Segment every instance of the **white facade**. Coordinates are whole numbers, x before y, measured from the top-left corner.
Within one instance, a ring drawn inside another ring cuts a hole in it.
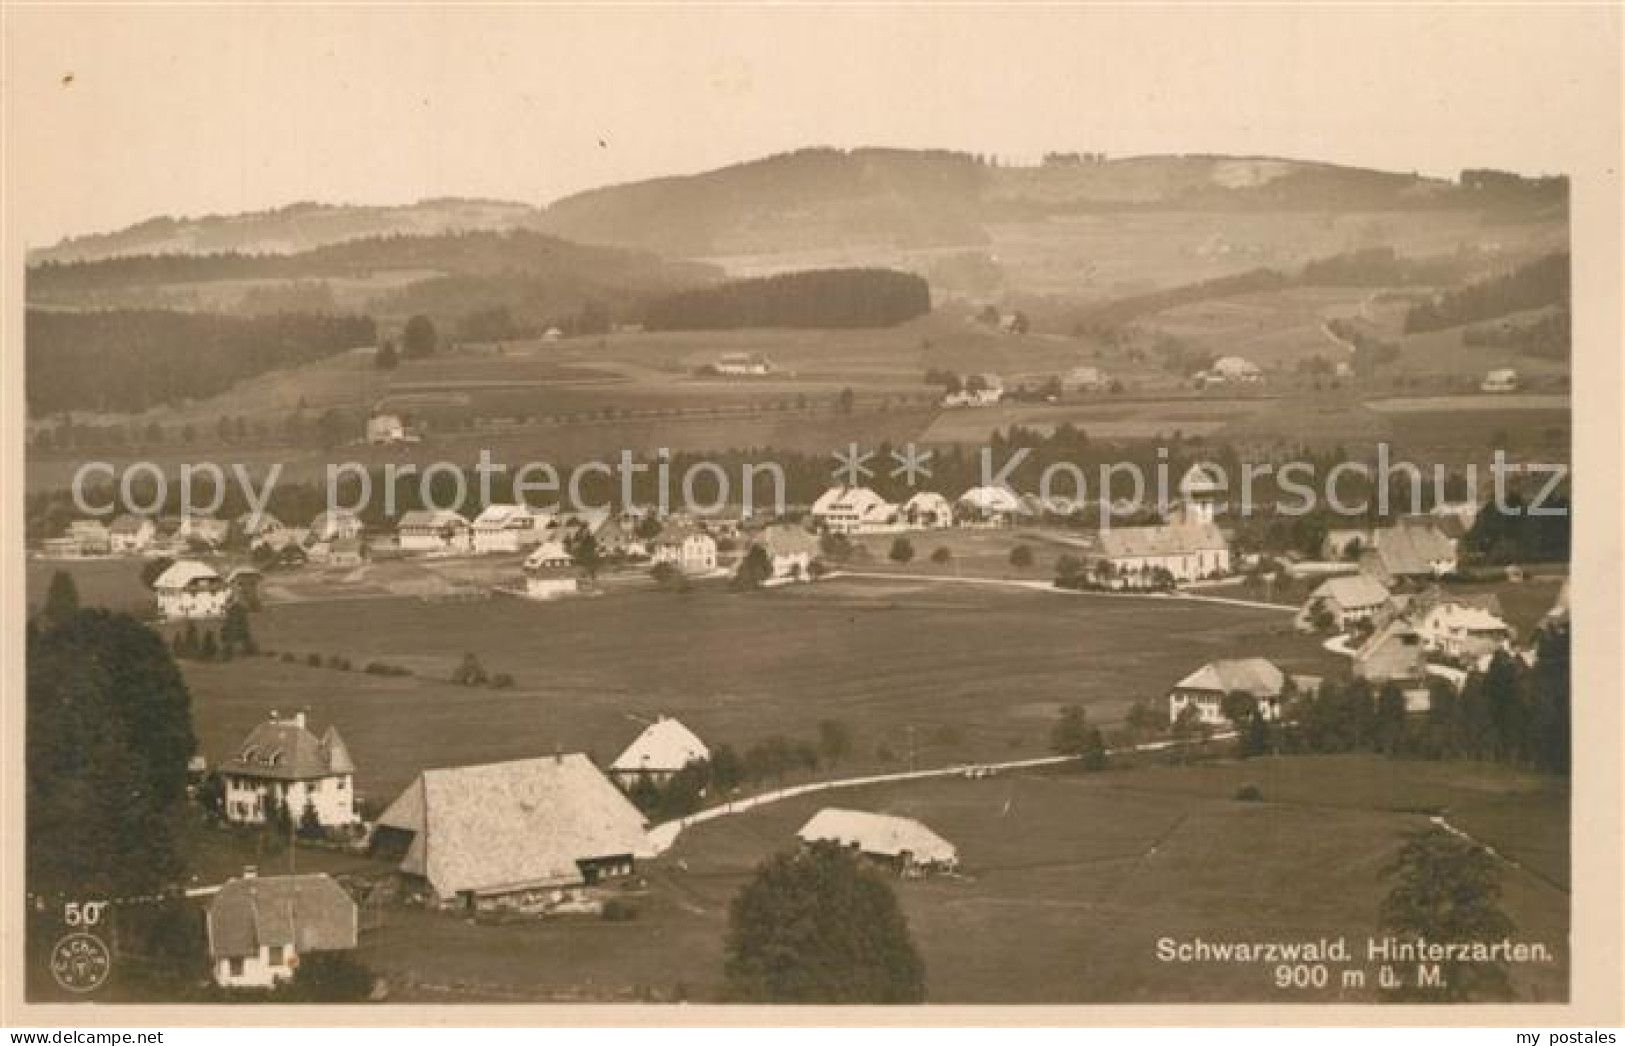
[[[369,444],[390,444],[408,441],[408,433],[401,418],[394,414],[377,414],[367,420],[366,437]]]
[[[571,596],[580,592],[580,579],[573,574],[560,571],[556,568],[547,571],[528,573],[526,577],[525,597],[536,600],[548,600]]]
[[[696,531],[684,535],[658,538],[653,548],[652,562],[656,564],[663,563],[672,563],[685,573],[701,573],[715,570],[717,566],[717,542],[707,534]]]
[[[291,945],[261,946],[254,955],[216,958],[213,973],[216,984],[225,988],[250,988],[267,989],[292,978],[297,966],[297,953]]]
[[[404,552],[446,553],[469,551],[472,547],[472,530],[467,520],[458,513],[448,510],[425,510],[405,513],[397,528],[400,549]]]
[[[1250,360],[1237,356],[1224,356],[1215,361],[1211,367],[1199,376],[1208,384],[1247,384],[1259,382],[1263,377],[1261,369]]]
[[[1496,393],[1516,391],[1518,384],[1518,378],[1516,370],[1503,368],[1489,371],[1480,386],[1482,392]]]
[[[739,353],[723,355],[715,365],[715,370],[720,374],[730,376],[766,376],[772,372],[772,363],[768,358],[759,354],[747,354]]]
[[[942,494],[932,491],[923,491],[915,494],[903,505],[900,514],[902,521],[912,527],[927,529],[944,529],[952,526],[954,519],[953,506]]]
[[[209,566],[195,561],[181,560],[169,567],[154,583],[154,591],[160,615],[167,620],[179,620],[213,618],[224,615],[234,596],[233,589]]]
[[[1500,649],[1510,649],[1512,632],[1507,623],[1491,612],[1474,606],[1442,600],[1428,608],[1414,625],[1426,649],[1452,657],[1475,659]]]
[[[488,505],[473,522],[471,528],[473,552],[482,554],[518,552],[522,549],[539,543],[543,540],[548,519],[547,515],[533,511],[527,505]]]
[[[321,827],[344,827],[357,824],[360,819],[356,809],[352,774],[347,773],[312,779],[285,781],[236,772],[223,772],[222,776],[225,786],[225,818],[234,823],[263,824],[277,800],[285,802],[295,826],[299,823],[308,801],[314,808]]]
[[[866,487],[835,487],[829,489],[815,501],[809,513],[815,523],[831,533],[844,534],[883,533],[902,529],[897,508]]]
[[[122,517],[114,523],[109,532],[109,544],[111,552],[118,555],[138,554],[146,550],[156,538],[157,534],[156,524],[149,518],[138,518]]]

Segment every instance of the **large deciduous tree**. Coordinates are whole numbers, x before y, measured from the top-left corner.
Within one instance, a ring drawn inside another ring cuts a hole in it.
[[[848,850],[821,842],[804,851],[771,857],[734,899],[731,907],[725,966],[729,995],[737,1001],[800,1004],[895,1004],[922,1002],[925,994],[924,967],[890,883],[878,871],[863,866]]]

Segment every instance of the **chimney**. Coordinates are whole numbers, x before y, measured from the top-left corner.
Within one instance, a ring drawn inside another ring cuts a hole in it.
[[[556,741],[555,746],[554,756],[556,764],[562,764],[562,746]]]
[[[302,710],[293,715],[293,721],[296,726],[304,729],[306,721],[306,713]]]
[[[269,720],[272,722],[277,722],[279,717],[278,709],[271,709],[269,715]]]
[[[245,865],[241,877],[246,880],[257,879],[257,867],[253,865]]]

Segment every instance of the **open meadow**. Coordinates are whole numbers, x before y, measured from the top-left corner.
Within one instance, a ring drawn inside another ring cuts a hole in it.
[[[494,761],[554,751],[585,751],[607,762],[657,714],[677,715],[709,742],[743,747],[774,734],[813,739],[821,719],[846,721],[860,740],[839,773],[907,769],[910,751],[919,767],[1047,754],[1049,731],[1062,705],[1083,704],[1097,723],[1113,723],[1136,697],[1162,695],[1173,682],[1208,659],[1255,654],[1272,657],[1292,672],[1331,673],[1342,663],[1311,638],[1292,634],[1282,612],[1144,597],[1102,596],[920,581],[853,579],[743,594],[704,584],[687,596],[645,589],[544,604],[503,597],[477,602],[433,602],[397,597],[274,604],[251,619],[261,649],[277,654],[222,663],[183,662],[202,750],[212,764],[227,756],[269,711],[308,707],[314,723],[337,725],[358,762],[357,789],[375,803],[386,803],[423,768]],[[475,654],[488,672],[512,675],[512,688],[460,687],[445,681],[465,653]],[[383,676],[360,671],[372,661],[409,668],[414,676]],[[352,671],[307,665],[309,654],[348,659]]]
[[[1404,836],[1438,813],[1520,862],[1503,870],[1504,902],[1520,940],[1547,944],[1557,961],[1514,969],[1514,982],[1523,1001],[1558,1001],[1567,993],[1567,790],[1560,782],[1488,766],[1390,761],[1369,757],[1298,757],[1174,766],[1142,765],[1090,775],[1067,771],[894,783],[799,797],[692,827],[625,892],[639,917],[628,923],[562,920],[484,925],[433,913],[391,910],[361,941],[365,959],[391,978],[392,997],[405,1001],[719,999],[728,903],[761,859],[795,845],[794,833],[817,809],[834,805],[916,817],[959,847],[963,875],[897,883],[897,890],[926,966],[927,1000],[938,1003],[1319,1002],[1376,1000],[1375,963],[1365,962],[1365,940],[1376,932],[1383,876]],[[1356,961],[1334,965],[1332,985],[1320,990],[1277,989],[1270,963],[1182,965],[1156,959],[1158,938],[1294,942],[1346,935]],[[1239,803],[1231,798],[1242,782],[1260,786],[1263,802]],[[1344,969],[1365,970],[1366,985],[1343,987]]]

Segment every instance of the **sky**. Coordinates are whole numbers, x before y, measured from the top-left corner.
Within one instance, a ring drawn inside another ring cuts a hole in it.
[[[940,147],[1032,160],[1048,150],[1275,155],[1453,176],[1463,167],[1495,166],[1531,173],[1569,172],[1595,157],[1599,139],[1619,148],[1620,8],[1613,6],[1532,9],[1461,5],[1400,8],[1314,7],[774,7],[9,7],[4,14],[9,233],[33,247],[162,215],[233,213],[306,200],[390,205],[435,196],[493,197],[539,204],[596,185],[693,172],[808,145]]]

